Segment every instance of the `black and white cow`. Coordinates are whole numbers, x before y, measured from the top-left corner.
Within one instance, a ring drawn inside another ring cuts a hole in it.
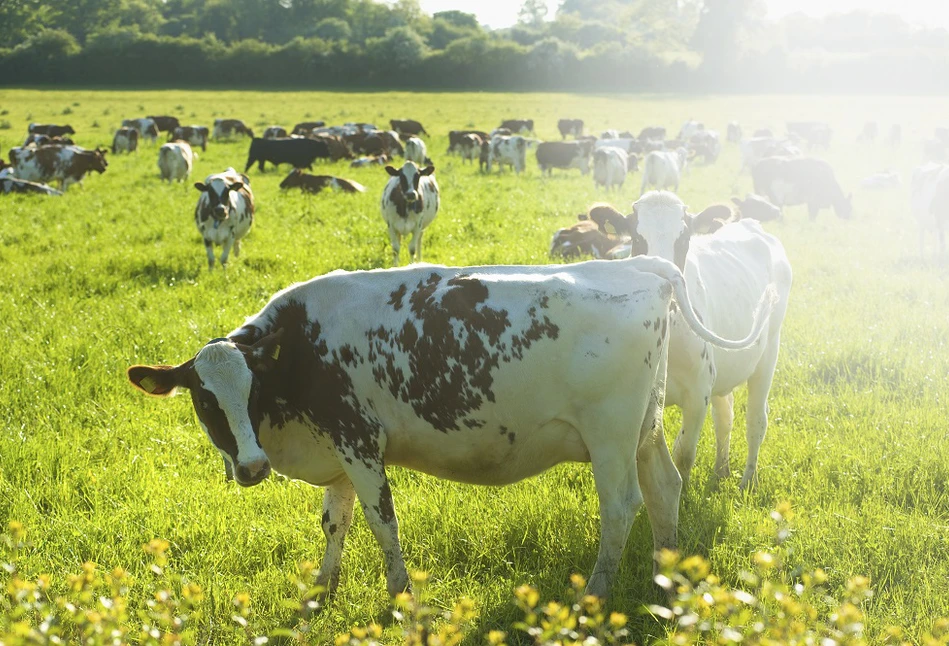
[[[242,486],[258,485],[273,471],[325,488],[321,523],[327,544],[315,584],[333,590],[338,584],[344,542],[358,497],[367,522],[384,554],[388,592],[394,596],[409,587],[387,468],[395,465],[470,484],[503,485],[526,479],[562,462],[591,462],[599,500],[600,530],[599,552],[586,592],[606,597],[619,566],[635,515],[645,502],[653,534],[653,552],[675,547],[681,482],[662,434],[662,383],[665,372],[670,310],[673,293],[683,317],[701,338],[739,348],[751,341],[727,342],[707,330],[694,315],[680,271],[661,258],[635,258],[608,263],[595,261],[565,266],[414,267],[360,272],[338,271],[285,289],[226,338],[214,339],[180,366],[130,366],[127,379],[140,391],[161,398],[187,388],[200,424]]]
[[[585,142],[567,142],[563,141],[559,142],[539,142],[536,151],[536,156],[541,172],[551,174],[554,168],[563,169],[579,169],[584,176],[590,172],[591,152],[592,146]]]
[[[560,119],[558,122],[558,128],[563,140],[569,135],[576,137],[583,135],[584,124],[583,120],[579,119]]]
[[[253,223],[254,209],[254,200],[248,177],[239,173],[230,167],[222,173],[209,175],[204,182],[195,183],[195,188],[201,192],[195,211],[195,223],[203,238],[207,254],[209,269],[213,269],[215,260],[214,245],[221,245],[223,249],[220,261],[222,266],[226,266],[232,246],[236,257],[240,252],[240,241],[249,231]]]
[[[833,169],[826,161],[812,158],[798,158],[770,157],[757,162],[752,169],[755,192],[768,197],[770,201],[780,207],[803,204],[807,205],[810,218],[815,219],[822,208],[832,207],[839,218],[848,219],[852,216],[852,204],[850,195],[845,195],[836,179]]]
[[[409,247],[411,261],[422,261],[422,240],[424,231],[436,217],[440,204],[439,188],[434,176],[435,167],[431,165],[421,169],[414,162],[408,161],[398,170],[389,165],[385,167],[390,177],[383,191],[381,202],[382,216],[387,225],[390,240],[393,250],[393,265],[398,265],[402,237],[413,235]]]
[[[787,308],[792,279],[791,265],[779,240],[763,230],[758,222],[748,219],[722,226],[713,235],[694,235],[695,222],[680,199],[670,192],[650,192],[637,200],[630,215],[601,222],[605,231],[632,236],[632,255],[658,256],[675,263],[684,273],[692,303],[703,324],[729,337],[751,333],[756,343],[736,353],[712,347],[675,313],[672,319],[666,397],[666,402],[682,408],[682,428],[672,453],[679,472],[686,480],[694,463],[699,436],[711,402],[717,441],[716,475],[724,478],[730,473],[729,450],[733,416],[733,390],[747,382],[748,396],[746,413],[748,454],[740,487],[745,488],[755,481],[758,455],[769,422],[767,401],[779,352],[781,327]]]

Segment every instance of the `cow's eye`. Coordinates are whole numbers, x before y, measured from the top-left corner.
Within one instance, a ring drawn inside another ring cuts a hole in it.
[[[209,404],[206,400],[202,400],[201,402],[200,400],[200,405],[201,409],[207,411],[209,408]]]

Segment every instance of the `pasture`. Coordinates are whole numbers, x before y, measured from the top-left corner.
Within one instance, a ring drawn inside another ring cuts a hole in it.
[[[485,175],[445,153],[449,129],[492,129],[504,118],[534,118],[539,139],[558,140],[557,118],[582,117],[589,132],[664,124],[672,135],[691,117],[723,132],[729,120],[783,132],[785,120],[827,120],[836,130],[827,154],[845,191],[854,193],[854,219],[841,222],[827,209],[812,223],[804,207],[789,208],[783,221],[765,225],[785,243],[795,274],[755,490],[740,493],[737,484],[745,454],[743,390],[737,395],[730,478],[717,485],[712,475],[714,435],[707,419],[693,475],[680,507],[680,550],[705,555],[718,575],[736,586],[754,551],[772,546],[771,508],[788,500],[795,512],[786,567],[823,567],[834,595],[853,574],[868,575],[875,593],[866,608],[871,637],[893,623],[918,636],[938,616],[949,616],[949,272],[944,264],[919,261],[908,203],[908,176],[922,158],[921,143],[944,120],[949,101],[935,98],[658,97],[488,94],[0,90],[0,155],[22,142],[29,122],[70,123],[83,147],[108,146],[122,118],[174,114],[185,124],[211,125],[215,117],[239,117],[256,130],[311,119],[334,123],[412,118],[425,124],[443,207],[425,235],[425,261],[452,265],[545,263],[552,234],[595,201],[607,200],[625,212],[638,194],[640,174],[633,174],[619,193],[596,191],[592,179],[568,170],[543,178],[530,152],[526,174]],[[156,147],[145,142],[131,155],[109,155],[109,169],[59,198],[0,195],[0,521],[20,520],[29,530],[30,545],[19,554],[18,567],[25,577],[48,573],[60,582],[88,561],[129,570],[133,603],[142,604],[141,587],[153,577],[141,545],[158,536],[170,542],[170,568],[205,590],[209,602],[193,620],[198,643],[242,642],[230,628],[234,594],[248,591],[255,624],[263,633],[285,625],[292,613],[280,601],[294,593],[288,578],[302,561],[319,561],[324,541],[320,528],[321,490],[276,476],[250,490],[225,482],[220,458],[197,424],[187,395],[166,401],[144,398],[127,383],[124,369],[133,363],[179,363],[256,312],[279,288],[334,270],[388,267],[392,256],[378,204],[387,176],[381,168],[350,169],[346,163],[318,165],[314,172],[344,176],[367,186],[366,194],[323,193],[309,197],[277,188],[290,169],[249,172],[258,207],[254,227],[227,269],[210,272],[193,217],[197,181],[230,165],[243,171],[249,140],[240,138],[200,150],[190,182],[172,185],[159,182]],[[546,597],[560,596],[573,572],[589,573],[596,558],[599,519],[590,466],[569,464],[505,489],[475,488],[392,468],[390,476],[407,566],[430,573],[429,591],[439,607],[470,596],[480,613],[475,633],[508,628],[520,615],[511,602],[514,587],[529,582]],[[314,621],[314,643],[325,643],[351,626],[381,619],[389,608],[381,553],[357,506],[338,593]],[[613,609],[633,615],[633,636],[640,643],[664,631],[661,623],[637,610],[658,599],[650,584],[652,540],[645,512],[635,522],[611,601]],[[691,168],[678,193],[694,211],[752,190],[735,144],[726,144],[717,164]],[[899,150],[855,142],[863,122],[903,123],[905,141]],[[903,190],[861,191],[858,180],[888,167],[901,171]],[[678,410],[665,412],[670,447],[679,425]]]

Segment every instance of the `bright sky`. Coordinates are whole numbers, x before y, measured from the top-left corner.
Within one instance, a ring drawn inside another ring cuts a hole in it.
[[[909,21],[923,25],[949,27],[949,0],[765,0],[771,17],[777,17],[797,11],[817,16],[835,12],[845,12],[857,9],[901,14]],[[517,21],[517,14],[523,0],[420,0],[421,7],[429,13],[451,9],[455,9],[476,14],[480,22],[485,23],[495,28],[510,26]],[[561,0],[547,0],[550,11],[549,15],[553,16]]]

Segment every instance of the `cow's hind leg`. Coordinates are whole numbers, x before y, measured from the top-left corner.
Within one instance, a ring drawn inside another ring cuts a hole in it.
[[[715,473],[718,478],[727,478],[730,474],[729,458],[730,448],[730,439],[734,418],[734,397],[732,392],[724,396],[712,396],[712,413],[717,443]]]
[[[315,581],[316,585],[324,587],[327,593],[332,593],[338,585],[341,561],[345,538],[352,521],[354,504],[356,493],[349,479],[344,476],[341,480],[327,487],[324,492],[321,526],[326,540],[326,548],[319,572]]]
[[[768,397],[773,378],[778,356],[780,335],[776,335],[768,341],[768,346],[755,371],[748,381],[748,397],[746,417],[747,424],[746,433],[748,448],[748,455],[744,472],[740,485],[742,489],[754,484],[759,451],[767,430],[768,420]]]
[[[675,549],[677,545],[677,533],[678,507],[683,481],[673,462],[666,443],[662,429],[662,415],[663,407],[657,395],[653,395],[642,427],[640,443],[637,454],[639,481],[653,533],[655,554],[664,549]],[[654,561],[654,576],[658,571],[658,561]]]

